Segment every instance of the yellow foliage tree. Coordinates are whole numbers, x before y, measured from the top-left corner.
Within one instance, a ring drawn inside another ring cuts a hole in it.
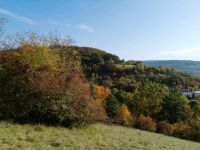
[[[119,116],[122,123],[123,124],[129,126],[131,126],[133,123],[133,117],[126,104],[122,104],[119,108]]]
[[[106,114],[106,112],[104,106],[105,99],[109,96],[110,92],[111,91],[107,88],[103,86],[101,86],[95,85],[95,91],[96,101],[96,105],[97,105],[99,106],[97,107],[102,109],[99,109],[99,112],[99,113]]]
[[[19,47],[17,52],[21,57],[24,61],[30,65],[31,69],[37,69],[41,67],[47,66],[54,70],[57,68],[59,68],[59,64],[61,63],[61,60],[57,52],[55,51],[53,51],[47,47],[43,46],[34,46],[26,45],[28,46],[23,46]]]
[[[105,99],[109,96],[110,92],[111,91],[107,88],[103,86],[101,86],[95,85],[95,92],[97,99],[98,99],[103,103]]]

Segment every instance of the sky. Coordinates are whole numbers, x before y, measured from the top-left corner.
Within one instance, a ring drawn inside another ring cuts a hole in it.
[[[112,53],[117,55],[121,58],[127,60],[133,59],[136,60],[173,60],[177,59],[182,60],[200,60],[200,0],[0,0],[0,17],[5,17],[8,21],[6,25],[6,33],[15,33],[30,29],[46,33],[53,30],[56,30],[64,35],[69,35],[77,42],[74,44],[81,46],[95,47]]]

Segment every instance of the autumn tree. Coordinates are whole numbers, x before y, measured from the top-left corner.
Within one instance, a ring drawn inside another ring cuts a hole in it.
[[[58,124],[66,126],[74,124],[80,124],[88,122],[88,123],[105,117],[105,113],[101,111],[102,107],[90,96],[90,87],[82,72],[76,52],[67,50],[68,44],[63,41],[60,41],[59,37],[55,36],[43,36],[32,33],[27,35],[22,36],[23,38],[18,38],[17,48],[12,47],[12,50],[2,51],[0,54],[0,79],[1,83],[0,94],[0,119],[12,120],[22,122],[37,122],[51,124]],[[45,41],[46,39],[47,43],[40,43]],[[40,38],[45,39],[44,41],[40,40]]]
[[[157,124],[156,123],[151,117],[147,117],[143,115],[140,115],[137,119],[136,123],[136,127],[144,130],[151,131],[156,131],[157,128]]]
[[[119,110],[119,115],[120,121],[123,125],[130,126],[133,124],[133,118],[132,114],[129,110],[126,104],[123,104],[119,107],[118,112]]]
[[[100,100],[102,102],[104,102],[107,97],[109,96],[110,92],[111,91],[107,88],[103,86],[101,86],[95,85],[95,92],[96,98]]]
[[[58,32],[56,31],[50,32],[47,34],[42,34],[38,32],[31,30],[24,30],[26,31],[15,33],[17,34],[6,35],[2,41],[2,45],[4,50],[7,49],[11,49],[16,48],[22,46],[28,46],[26,45],[33,46],[40,46],[55,47],[59,47],[68,46],[74,43],[74,39],[73,41],[70,36],[66,35],[63,35],[63,36]],[[62,51],[62,49],[59,50]]]

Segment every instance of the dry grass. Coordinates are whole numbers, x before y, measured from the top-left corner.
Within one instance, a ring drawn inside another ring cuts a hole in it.
[[[81,128],[76,128],[72,129],[56,127],[48,127],[36,125],[37,126],[29,125],[24,125],[12,124],[4,122],[0,122],[0,150],[6,150],[8,149],[13,150],[47,150],[54,149],[61,150],[65,149],[70,150],[122,150],[120,149],[129,150],[138,150],[142,149],[149,150],[160,150],[164,149],[173,150],[200,150],[200,143],[193,142],[165,136],[163,135],[134,129],[118,126],[112,126],[100,124],[93,125],[89,127]]]

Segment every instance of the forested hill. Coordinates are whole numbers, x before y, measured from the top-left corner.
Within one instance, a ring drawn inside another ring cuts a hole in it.
[[[54,45],[47,46],[22,45],[15,49],[0,51],[0,120],[11,120],[22,123],[41,123],[53,125],[71,126],[75,126],[87,124],[98,121],[106,121],[118,124],[161,133],[192,140],[200,141],[200,104],[199,99],[191,100],[182,95],[182,89],[185,88],[198,90],[200,87],[200,78],[178,71],[172,67],[150,67],[139,61],[124,61],[117,56],[107,52],[93,48],[62,45]]]
[[[116,89],[128,92],[132,91],[138,88],[138,84],[142,84],[142,89],[144,84],[150,85],[149,82],[155,83],[167,86],[169,88],[179,88],[179,89],[183,88],[200,89],[200,79],[192,76],[186,73],[178,71],[173,67],[152,67],[145,64],[143,62],[131,60],[132,61],[126,61],[122,60],[117,56],[113,54],[97,49],[88,47],[81,47],[73,46],[68,48],[74,51],[78,51],[81,60],[82,67],[86,75],[89,80],[93,80],[94,82],[109,88],[117,90]]]
[[[150,66],[155,67],[164,66],[175,67],[177,70],[185,72],[193,75],[197,75],[200,76],[200,61],[196,61],[184,60],[159,60],[153,61],[153,60],[151,61],[144,61],[144,63]]]

